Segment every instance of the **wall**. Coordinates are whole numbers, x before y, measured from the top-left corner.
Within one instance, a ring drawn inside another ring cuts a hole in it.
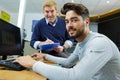
[[[17,26],[18,14],[16,13],[11,13],[10,16],[11,14],[11,18],[10,23],[12,23],[12,24]]]
[[[27,37],[26,36],[25,40],[30,41],[31,40],[31,36],[32,32],[31,33],[32,24],[32,20],[38,20],[42,18],[43,18],[43,14],[41,13],[42,14],[38,13],[39,14],[35,13],[37,14],[33,14],[27,13],[29,14],[25,14],[24,22],[23,26],[24,24],[23,28],[26,29]],[[11,19],[10,23],[11,23],[17,26],[17,24],[18,14],[14,13],[15,14],[11,14]]]
[[[91,22],[90,26],[90,30],[94,32],[98,32],[98,23]]]
[[[108,37],[117,45],[120,50],[120,13],[118,13],[113,15],[100,19],[100,21],[98,25],[99,27],[98,28],[98,32],[99,32],[106,35]]]
[[[24,28],[25,28],[27,33],[27,37],[25,39],[29,41],[31,40],[32,31],[31,33],[32,27],[32,20],[38,20],[42,18],[43,18],[43,14],[27,14],[25,17],[25,21]]]

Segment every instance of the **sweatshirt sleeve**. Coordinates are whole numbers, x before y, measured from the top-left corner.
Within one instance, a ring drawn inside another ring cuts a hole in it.
[[[48,60],[52,61],[53,62],[61,65],[67,68],[71,67],[76,64],[76,63],[78,60],[78,56],[75,54],[70,54],[72,55],[67,58],[57,57],[47,54],[45,58]]]
[[[68,68],[63,68],[59,66],[55,66],[46,64],[42,62],[38,62],[34,64],[33,67],[33,71],[34,71],[42,75],[51,80],[67,80],[65,79],[69,80],[73,80],[73,78],[71,78],[72,74],[70,76],[69,73],[69,68],[67,69]],[[63,73],[66,75],[61,74]]]

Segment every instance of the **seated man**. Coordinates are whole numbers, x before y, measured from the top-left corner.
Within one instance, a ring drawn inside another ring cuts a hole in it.
[[[36,72],[43,75],[44,76],[50,80],[120,80],[120,53],[116,45],[107,37],[105,35],[90,31],[89,27],[90,21],[89,16],[89,12],[87,8],[83,5],[78,3],[67,3],[63,6],[62,11],[62,13],[66,15],[65,20],[66,18],[66,24],[67,30],[71,36],[75,38],[77,42],[78,42],[76,47],[72,54],[67,58],[56,57],[48,54],[44,54],[36,53],[31,55],[33,56],[25,56],[17,58],[14,62],[17,62],[24,66],[24,67],[31,68]],[[53,61],[54,62],[60,64],[65,67],[56,66],[47,64],[41,61],[39,61],[43,58]]]

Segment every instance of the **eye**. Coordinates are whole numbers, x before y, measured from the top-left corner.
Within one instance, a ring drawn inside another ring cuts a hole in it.
[[[72,22],[76,23],[78,20],[76,19],[72,19]]]
[[[51,13],[55,12],[53,11],[55,10],[51,10]]]
[[[65,20],[66,25],[69,21],[67,20]]]
[[[44,11],[47,13],[49,13],[49,11]]]

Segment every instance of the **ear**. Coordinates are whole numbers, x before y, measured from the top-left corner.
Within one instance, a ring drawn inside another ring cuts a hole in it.
[[[60,16],[58,11],[56,11],[57,16]]]
[[[87,17],[85,21],[87,26],[90,24],[90,19],[88,18]]]

